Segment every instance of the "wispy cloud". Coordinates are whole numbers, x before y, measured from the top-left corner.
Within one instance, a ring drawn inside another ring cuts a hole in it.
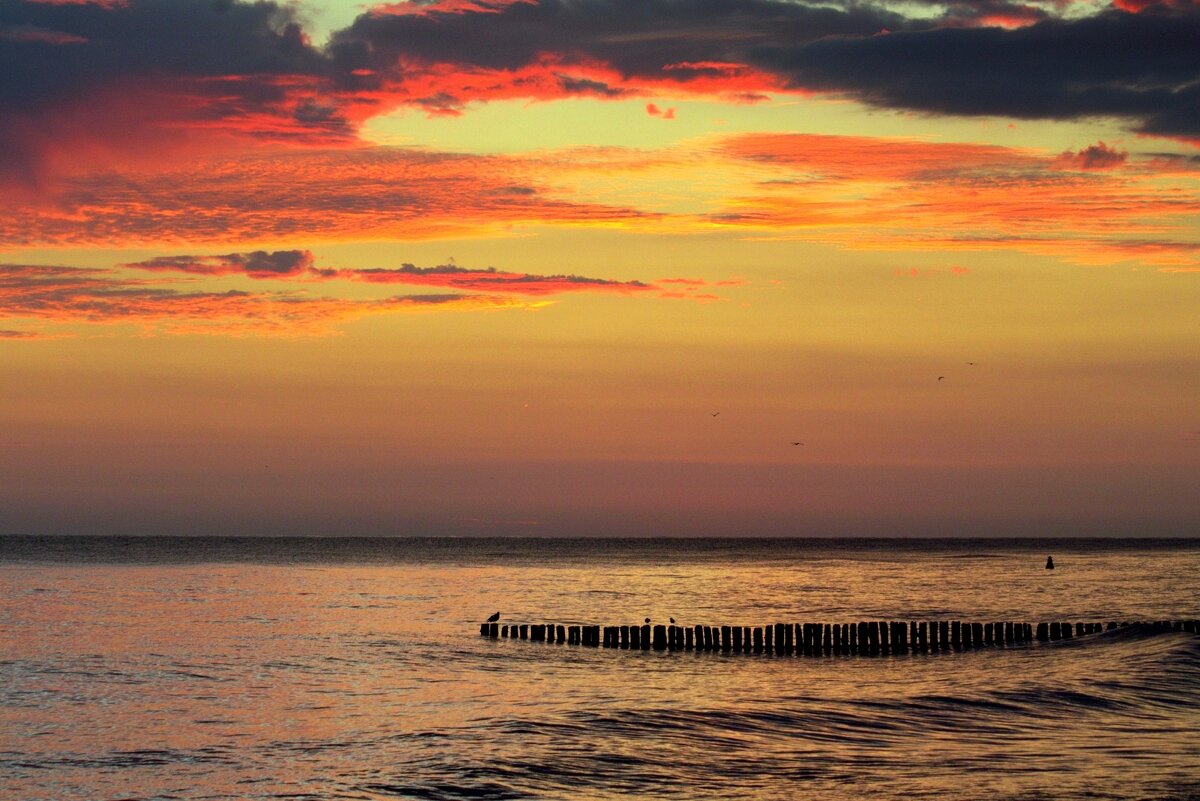
[[[370,315],[437,310],[472,310],[530,308],[531,304],[516,298],[471,294],[400,295],[368,300],[309,295],[299,291],[263,292],[227,291],[185,291],[142,280],[121,277],[110,271],[67,267],[2,264],[0,268],[0,320],[20,320],[52,325],[134,325],[144,333],[169,334],[210,334],[244,336],[305,336],[330,334],[342,324]]]
[[[656,289],[653,285],[638,280],[622,281],[569,274],[542,275],[504,271],[492,267],[476,269],[450,264],[422,267],[407,263],[395,268],[338,269],[315,267],[313,254],[305,249],[269,252],[233,253],[214,256],[167,256],[121,265],[126,268],[208,275],[242,274],[254,279],[305,279],[325,281],[346,281],[384,285],[392,284],[429,286],[473,292],[493,292],[531,296],[549,295],[583,291],[628,294]]]

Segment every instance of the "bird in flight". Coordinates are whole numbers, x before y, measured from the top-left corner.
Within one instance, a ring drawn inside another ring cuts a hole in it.
[[[803,443],[804,442],[794,441],[790,443],[792,444],[790,445],[797,446],[801,446],[805,444]]]
[[[500,612],[496,612],[488,618],[486,622],[490,623],[498,621],[500,617]]]
[[[975,366],[978,364],[975,362],[967,362],[966,364],[970,366]]]
[[[718,416],[720,413],[720,411],[715,412],[711,413],[711,416],[714,417]]]
[[[944,376],[938,376],[937,380],[940,381],[944,379],[946,377]]]

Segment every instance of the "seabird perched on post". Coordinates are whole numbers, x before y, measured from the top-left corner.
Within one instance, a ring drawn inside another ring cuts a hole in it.
[[[500,616],[500,612],[496,612],[490,616],[485,622],[491,623],[499,620]]]

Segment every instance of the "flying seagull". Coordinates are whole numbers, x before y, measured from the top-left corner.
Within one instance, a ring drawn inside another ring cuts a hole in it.
[[[970,366],[975,366],[978,364],[975,362],[967,362],[966,364]]]
[[[792,444],[790,445],[797,446],[801,446],[805,444],[802,442],[794,441],[790,443]]]
[[[496,612],[488,618],[486,622],[490,623],[498,621],[500,617],[500,612]]]
[[[940,381],[944,379],[946,377],[944,376],[938,376],[937,380]]]
[[[720,413],[720,411],[716,411],[718,412],[711,413],[711,416],[714,417],[718,416]]]

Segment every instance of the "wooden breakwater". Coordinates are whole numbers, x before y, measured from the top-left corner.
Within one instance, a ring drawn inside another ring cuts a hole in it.
[[[1155,631],[1177,631],[1200,633],[1200,621],[1074,622],[1053,621],[1033,623],[1017,621],[976,622],[939,620],[931,621],[865,621],[845,623],[776,623],[764,626],[654,625],[649,624],[612,626],[590,625],[481,623],[480,636],[491,638],[508,638],[536,642],[634,650],[689,651],[820,656],[845,655],[880,655],[931,652],[1065,640],[1136,625]]]

